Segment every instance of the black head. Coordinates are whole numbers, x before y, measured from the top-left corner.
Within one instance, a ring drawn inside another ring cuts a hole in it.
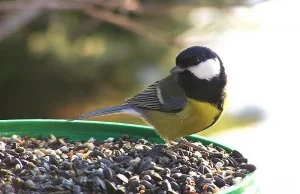
[[[208,81],[220,75],[224,69],[223,68],[222,62],[218,55],[210,49],[206,47],[199,46],[195,46],[186,49],[181,52],[176,58],[176,67],[171,70],[171,73],[179,73],[179,74],[187,72],[187,71],[191,73],[197,78],[203,80],[208,80]]]
[[[223,64],[219,56],[215,52],[210,49],[206,47],[198,46],[194,46],[186,49],[181,52],[176,58],[176,66],[170,72],[178,74],[179,83],[185,92],[188,97],[198,100],[206,101],[215,104],[219,107],[222,102],[225,93],[225,88],[227,80]]]
[[[176,58],[176,65],[181,68],[184,69],[185,69],[191,66],[195,66],[210,59],[214,59],[219,58],[217,54],[210,49],[206,47],[200,46],[192,46],[194,47],[190,47],[182,51]]]

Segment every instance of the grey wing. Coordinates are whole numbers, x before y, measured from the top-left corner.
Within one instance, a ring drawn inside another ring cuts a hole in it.
[[[151,109],[156,110],[160,110],[161,108],[161,102],[160,102],[158,97],[157,96],[157,88],[156,88],[159,81],[153,83],[143,90],[136,95],[130,98],[125,100],[126,103],[133,105],[138,107]]]
[[[176,75],[171,74],[171,75],[162,80],[156,82],[150,85],[136,95],[130,98],[125,101],[127,103],[141,108],[145,108],[153,110],[157,110],[165,112],[175,112],[179,111],[183,109],[186,102],[186,97],[184,92],[178,84]]]

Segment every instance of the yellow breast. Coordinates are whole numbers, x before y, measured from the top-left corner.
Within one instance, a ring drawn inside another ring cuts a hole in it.
[[[171,140],[175,140],[180,137],[184,137],[188,135],[196,133],[205,129],[210,126],[217,121],[220,116],[221,112],[217,107],[213,105],[206,102],[201,102],[194,100],[189,99],[185,107],[181,112],[177,113],[168,113],[150,110],[145,113],[145,118],[149,124],[153,126],[157,131],[160,136],[167,141]]]

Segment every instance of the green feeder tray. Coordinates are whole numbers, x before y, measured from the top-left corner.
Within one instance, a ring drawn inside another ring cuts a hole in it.
[[[144,138],[151,142],[160,143],[165,142],[158,136],[153,128],[146,126],[129,124],[108,122],[84,121],[71,121],[61,120],[39,119],[27,119],[22,120],[0,120],[0,136],[10,136],[14,134],[22,136],[23,135],[27,135],[33,137],[38,137],[39,135],[48,136],[53,133],[56,136],[67,136],[73,141],[87,140],[91,137],[102,140],[106,139],[110,137],[116,137],[127,133],[130,137],[139,138]],[[249,174],[240,182],[230,187],[226,190],[219,193],[221,194],[256,194],[260,192],[255,182],[255,172],[250,174]],[[204,144],[208,144],[212,143],[221,147],[230,152],[232,149],[203,137],[196,135],[192,135],[187,137],[188,140],[196,141],[200,141]]]

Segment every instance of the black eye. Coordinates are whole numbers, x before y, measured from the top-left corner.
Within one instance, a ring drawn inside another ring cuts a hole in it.
[[[197,57],[192,57],[191,63],[194,65],[198,65],[200,62],[199,58]]]

